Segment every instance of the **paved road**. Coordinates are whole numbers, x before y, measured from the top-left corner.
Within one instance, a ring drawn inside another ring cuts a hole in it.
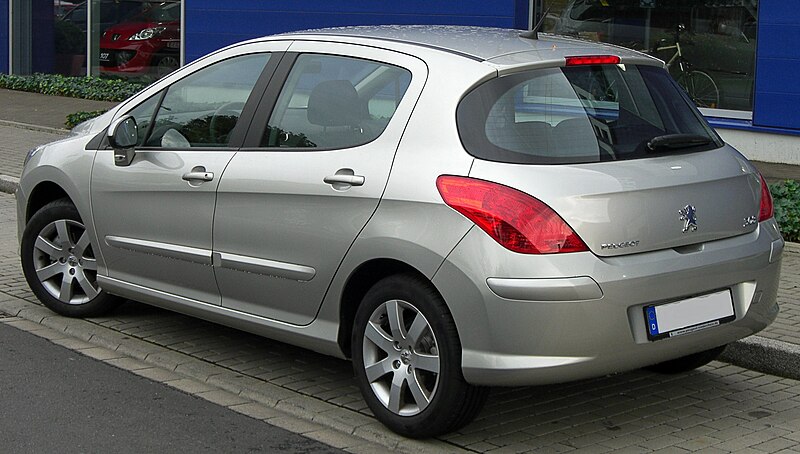
[[[67,453],[96,452],[134,453],[149,452],[239,452],[333,453],[341,451],[241,414],[74,352],[8,325],[0,318],[0,380],[3,384],[2,409],[0,413],[0,451],[19,453],[49,452]]]

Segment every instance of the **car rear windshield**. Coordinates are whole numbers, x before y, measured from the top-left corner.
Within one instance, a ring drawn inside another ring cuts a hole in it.
[[[710,127],[685,94],[666,71],[658,67],[616,64],[539,69],[493,79],[479,86],[462,99],[457,111],[458,130],[466,150],[477,158],[510,163],[539,164],[582,163],[634,159],[667,153],[704,151],[722,146],[722,141]]]

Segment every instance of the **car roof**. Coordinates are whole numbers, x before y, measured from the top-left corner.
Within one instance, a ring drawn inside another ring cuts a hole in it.
[[[612,54],[642,63],[663,64],[658,60],[644,54],[617,46],[581,39],[540,32],[538,40],[519,36],[524,31],[513,29],[461,26],[433,25],[384,25],[382,26],[365,26],[318,29],[287,33],[279,36],[295,39],[319,39],[326,36],[341,42],[381,41],[410,46],[420,46],[460,55],[473,60],[489,62],[501,66],[517,66],[523,61],[530,63],[558,60],[568,56]]]

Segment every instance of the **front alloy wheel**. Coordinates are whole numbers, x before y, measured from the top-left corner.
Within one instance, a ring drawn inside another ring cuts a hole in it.
[[[97,262],[89,233],[82,222],[77,210],[68,200],[63,199],[52,202],[44,207],[33,216],[26,226],[21,243],[21,255],[23,272],[30,287],[39,300],[52,310],[63,315],[79,317],[96,316],[114,307],[118,302],[116,298],[105,293],[97,284]]]
[[[85,304],[98,295],[99,291],[96,281],[97,264],[92,251],[88,233],[83,225],[77,221],[65,219],[59,219],[48,224],[44,227],[35,240],[32,259],[38,280],[49,294],[64,304],[76,305]]]
[[[404,436],[416,438],[435,436],[455,430],[469,423],[481,409],[488,394],[487,388],[470,385],[464,380],[461,369],[461,344],[453,318],[442,298],[426,279],[415,275],[403,274],[388,277],[378,282],[367,292],[357,310],[352,333],[353,366],[359,388],[373,414],[390,429]]]

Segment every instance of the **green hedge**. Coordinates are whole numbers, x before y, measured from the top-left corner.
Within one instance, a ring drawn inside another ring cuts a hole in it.
[[[770,184],[769,189],[773,196],[774,203],[775,217],[785,241],[800,242],[800,183],[794,180],[786,180],[782,182]]]
[[[78,124],[101,115],[108,110],[99,110],[97,111],[82,111],[70,114],[67,115],[65,125],[68,129],[72,129],[74,127]]]
[[[30,76],[4,75],[0,74],[0,88],[54,95],[103,101],[120,102],[141,90],[147,85],[143,82],[95,77],[72,77],[54,74],[35,74]]]

